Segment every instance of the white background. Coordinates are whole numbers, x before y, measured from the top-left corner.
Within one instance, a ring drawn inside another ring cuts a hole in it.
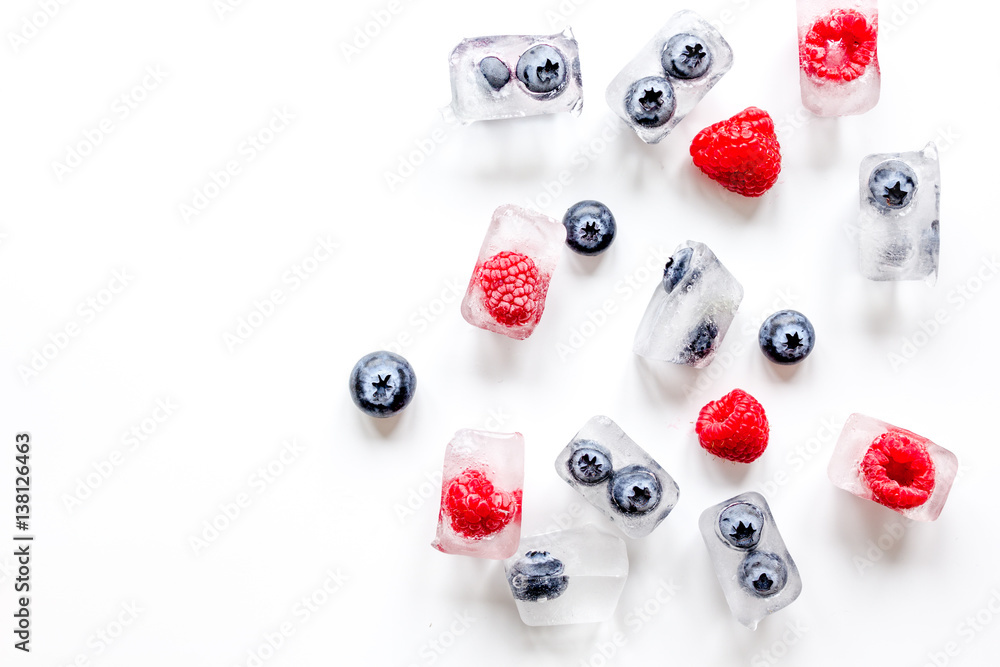
[[[735,66],[665,142],[647,147],[621,126],[602,100],[606,84],[681,3],[415,0],[390,4],[247,0],[226,11],[211,0],[153,3],[104,0],[58,4],[52,19],[35,19],[41,2],[9,0],[3,9],[0,264],[2,434],[2,516],[13,516],[13,436],[24,429],[33,435],[33,653],[12,650],[12,547],[0,549],[0,663],[43,665],[255,665],[346,665],[456,665],[747,664],[927,664],[983,665],[1000,647],[1000,583],[995,511],[998,290],[994,261],[1000,248],[996,217],[984,214],[995,189],[996,5],[908,0],[882,3],[882,100],[860,118],[817,119],[801,109],[792,1],[708,0],[697,9],[720,26],[735,52]],[[497,562],[449,556],[432,550],[443,446],[460,427],[519,431],[527,438],[524,533],[592,522],[615,530],[555,475],[551,461],[593,414],[608,414],[672,473],[682,487],[679,506],[649,538],[628,543],[631,573],[614,619],[599,626],[535,629],[522,626]],[[619,221],[619,238],[601,260],[563,254],[539,328],[519,343],[473,328],[460,317],[456,294],[464,290],[492,211],[500,203],[534,204],[556,217],[584,197],[608,203]],[[447,54],[460,39],[475,35],[555,32],[571,23],[580,43],[586,102],[583,114],[453,126],[438,113],[449,97]],[[943,171],[941,276],[937,286],[875,284],[859,277],[850,229],[858,213],[858,163],[867,153],[918,149],[937,139]],[[833,488],[824,472],[840,423],[852,412],[865,412],[923,434],[957,453],[963,468],[943,514],[934,524],[900,526],[898,515]],[[716,363],[706,371],[644,366],[630,353],[633,335],[666,254],[687,238],[707,242],[745,287],[746,297]],[[805,582],[800,599],[750,632],[731,619],[695,524],[701,509],[750,488],[764,490]],[[768,110],[777,123],[784,167],[777,185],[759,201],[743,200],[702,177],[687,150],[695,132],[752,104]],[[692,431],[698,409],[737,386],[761,400],[773,425],[769,450],[751,466],[729,465],[702,452]],[[357,412],[346,391],[348,372],[360,355],[395,343],[417,369],[417,397],[401,417],[378,423]],[[815,322],[819,347],[792,372],[769,366],[755,346],[762,317],[781,307],[799,308]],[[86,157],[66,174],[54,166],[82,144]],[[210,185],[230,160],[240,169],[223,188]],[[280,132],[265,132],[276,110],[295,116]],[[248,318],[259,324],[238,345],[227,341]],[[106,118],[111,129],[91,151],[85,144]],[[211,199],[196,216],[182,214],[206,190]],[[116,271],[125,271],[128,285],[104,292]],[[244,143],[257,134],[270,142],[259,151]],[[302,597],[323,601],[306,614]]]

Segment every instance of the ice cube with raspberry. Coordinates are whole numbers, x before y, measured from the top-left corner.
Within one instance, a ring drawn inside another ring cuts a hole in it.
[[[864,113],[876,105],[880,95],[880,72],[877,53],[878,23],[878,0],[797,0],[800,84],[803,105],[818,116],[844,116]]]
[[[734,318],[743,296],[743,288],[705,244],[688,240],[679,246],[665,264],[663,281],[656,286],[634,338],[633,352],[645,358],[702,368],[711,363]]]
[[[801,576],[778,530],[767,500],[759,493],[748,491],[706,509],[699,518],[699,528],[709,553],[717,577],[733,616],[742,624],[753,630],[763,618],[791,604],[800,594],[802,587]]]
[[[924,437],[874,418],[856,413],[849,417],[839,437],[828,467],[828,476],[834,485],[864,499],[870,500],[896,511],[910,519],[920,521],[934,521],[941,514],[958,470],[958,461],[955,454]]]
[[[588,421],[556,458],[555,467],[560,477],[616,524],[621,531],[631,538],[641,538],[652,532],[667,516],[676,505],[679,495],[679,487],[669,474],[613,421],[606,416],[596,416]]]
[[[557,531],[523,538],[516,554],[504,561],[505,574],[522,621],[528,626],[545,626],[604,622],[613,615],[627,578],[629,566],[626,546],[623,540],[588,524],[583,527]]]
[[[731,47],[713,25],[694,12],[683,10],[673,15],[668,21],[615,77],[606,89],[606,100],[611,109],[631,127],[643,142],[658,143],[687,115],[732,66],[733,58]]]
[[[551,278],[557,264],[567,232],[561,222],[539,213],[511,205],[503,205],[495,210],[460,309],[464,319],[475,326],[519,340],[529,337],[541,319]]]
[[[524,440],[520,433],[502,433],[465,429],[457,432],[446,448],[442,476],[442,487],[437,534],[431,545],[444,553],[500,560],[512,556],[516,551],[520,537],[524,468]]]

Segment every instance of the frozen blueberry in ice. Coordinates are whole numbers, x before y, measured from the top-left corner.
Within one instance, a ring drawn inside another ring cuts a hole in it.
[[[673,115],[675,108],[675,100],[672,86],[666,78],[657,76],[650,76],[638,80],[630,88],[626,95],[626,108],[627,112],[634,122],[645,127],[657,127],[666,123]]]
[[[683,79],[695,79],[704,75],[711,67],[712,57],[703,40],[694,35],[686,33],[681,33],[670,38],[664,48],[661,58],[664,70],[668,75]]]
[[[750,549],[756,547],[760,540],[764,521],[763,513],[758,507],[750,503],[738,502],[723,509],[719,516],[719,530],[724,539],[732,546],[739,549]]]
[[[687,345],[682,352],[682,363],[689,364],[693,364],[705,358],[713,349],[719,333],[718,327],[711,319],[701,321],[699,325],[692,333]]]
[[[759,345],[764,355],[771,361],[777,364],[789,365],[801,362],[812,352],[815,342],[815,333],[812,323],[802,314],[793,310],[782,310],[771,315],[763,322],[759,330]]]
[[[584,484],[596,484],[605,480],[612,472],[611,454],[602,446],[591,440],[582,440],[574,444],[574,449],[568,463],[570,473],[576,480]]]
[[[619,509],[628,514],[640,514],[648,512],[656,507],[659,503],[661,495],[661,487],[655,475],[645,467],[638,465],[632,465],[614,473],[610,483],[610,491],[612,499]]]
[[[566,242],[569,248],[578,254],[590,256],[597,255],[604,252],[613,242],[616,232],[616,222],[610,210],[603,203],[592,200],[585,200],[575,204],[568,209],[563,219],[563,223],[567,231]]]
[[[349,379],[349,389],[353,400],[360,410],[372,417],[389,417],[404,409],[412,399],[416,386],[416,377],[410,363],[400,355],[385,351],[377,351],[364,356],[354,366]]]
[[[487,82],[494,90],[499,90],[505,86],[509,81],[511,76],[509,69],[505,63],[495,56],[489,56],[480,61],[479,68]]]
[[[566,64],[563,55],[555,48],[546,44],[540,44],[524,52],[519,59],[517,66],[517,77],[530,92],[538,94],[549,93],[561,87],[566,80]]]
[[[673,291],[683,278],[688,272],[693,252],[692,247],[683,247],[667,260],[664,269],[663,286],[668,293]]]
[[[739,582],[745,590],[756,597],[769,597],[775,595],[783,589],[787,581],[788,572],[784,562],[775,554],[759,551],[749,553],[740,565],[739,574]]]
[[[917,186],[917,178],[912,168],[904,162],[897,160],[888,160],[878,165],[872,170],[868,183],[871,196],[879,208],[886,211],[903,209],[910,203]]]
[[[528,551],[510,567],[507,576],[515,599],[525,601],[544,601],[559,597],[567,588],[569,581],[568,576],[562,576],[565,568],[562,562],[547,551]]]

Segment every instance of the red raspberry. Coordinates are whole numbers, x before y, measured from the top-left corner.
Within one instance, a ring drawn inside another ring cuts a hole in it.
[[[516,252],[504,251],[493,256],[480,267],[477,276],[480,284],[486,295],[485,304],[488,311],[495,320],[506,326],[522,326],[539,320],[542,314],[545,289],[534,261],[530,257]]]
[[[874,501],[893,509],[900,510],[920,506],[928,500],[935,485],[935,471],[933,462],[925,446],[905,433],[897,430],[884,433],[873,440],[862,461],[861,468],[864,478],[872,492]]]
[[[836,9],[815,21],[799,45],[800,68],[809,76],[839,82],[853,81],[864,73],[871,62],[878,69],[877,52],[877,16],[869,23],[864,15],[854,9]]]
[[[709,403],[701,409],[696,426],[696,430],[701,446],[714,455],[736,462],[748,463],[757,459],[764,451],[768,443],[769,433],[769,425],[763,408],[757,400],[741,389],[735,389],[719,400]]]
[[[704,173],[730,191],[749,197],[761,196],[775,184],[781,169],[780,147],[776,137],[774,124],[768,113],[755,107],[749,107],[731,118],[712,125],[702,130],[693,140],[690,149],[694,162]]]
[[[449,483],[443,495],[442,512],[450,518],[450,525],[454,531],[468,539],[478,539],[491,536],[506,527],[515,517],[519,517],[521,512],[521,490],[510,493],[497,490],[485,472],[470,467]]]

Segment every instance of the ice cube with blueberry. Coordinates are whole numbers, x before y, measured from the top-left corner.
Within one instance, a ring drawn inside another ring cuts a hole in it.
[[[610,83],[606,91],[606,100],[611,109],[629,125],[645,143],[658,143],[685,117],[733,65],[732,49],[716,28],[693,11],[683,10],[673,15],[668,21]]]
[[[674,479],[613,421],[606,416],[596,416],[589,420],[560,453],[555,462],[556,472],[590,503],[607,516],[630,538],[641,538],[653,531],[673,509],[679,497],[679,488]]]
[[[437,534],[431,545],[444,553],[500,560],[512,556],[516,551],[520,537],[524,468],[524,441],[521,433],[502,433],[465,429],[457,432],[446,448],[442,476],[442,487]]]
[[[755,629],[762,619],[792,603],[801,592],[801,578],[780,534],[766,500],[760,493],[747,492],[708,508],[700,516],[699,527],[727,602],[735,618],[750,629]]]
[[[864,113],[876,105],[880,95],[880,72],[877,54],[878,22],[878,0],[797,0],[798,30],[801,98],[804,106],[818,116],[844,116]]]
[[[540,213],[511,205],[503,205],[495,210],[460,308],[464,319],[472,325],[519,340],[525,339],[531,335],[541,318],[551,277],[556,267],[566,235],[566,230],[560,222]]]
[[[505,574],[522,621],[529,626],[544,626],[603,622],[612,616],[626,581],[629,567],[626,547],[623,540],[588,524],[584,527],[559,531],[523,538],[517,552],[504,562]]]
[[[583,95],[578,46],[571,29],[567,29],[560,33],[551,35],[505,35],[465,39],[454,48],[449,58],[452,95],[451,108],[458,122],[466,122],[528,116],[568,111],[577,115],[582,111]]]
[[[849,417],[839,437],[828,467],[828,476],[834,485],[864,499],[868,499],[894,510],[910,519],[920,521],[932,521],[938,518],[947,499],[958,470],[958,462],[955,454],[924,437],[874,418],[856,413]]]
[[[861,271],[866,278],[878,281],[903,280],[923,280],[930,285],[937,281],[940,241],[939,220],[940,198],[940,169],[936,145],[931,141],[920,151],[869,155],[862,160],[860,167],[860,212],[858,233]]]
[[[665,265],[663,282],[657,284],[635,336],[633,346],[635,354],[654,360],[659,360],[701,368],[711,363],[734,318],[743,296],[743,287],[722,264],[711,250],[703,243],[687,241],[676,249]]]

